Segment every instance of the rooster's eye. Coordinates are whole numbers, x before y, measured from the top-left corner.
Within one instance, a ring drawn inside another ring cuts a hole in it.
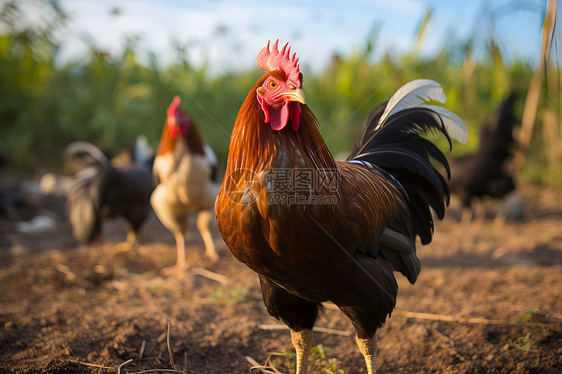
[[[273,89],[277,88],[278,84],[276,83],[278,82],[272,81],[269,83],[269,87],[272,89]]]

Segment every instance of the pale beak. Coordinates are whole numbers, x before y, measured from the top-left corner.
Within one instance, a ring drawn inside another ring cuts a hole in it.
[[[306,104],[306,99],[305,94],[303,90],[299,88],[294,88],[289,91],[282,94],[280,95],[286,97],[287,97],[289,101],[296,101],[302,104]]]

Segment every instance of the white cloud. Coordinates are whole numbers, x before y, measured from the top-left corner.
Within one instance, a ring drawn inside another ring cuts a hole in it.
[[[188,47],[188,55],[191,62],[197,65],[208,59],[212,69],[219,71],[225,69],[243,69],[255,67],[255,57],[267,40],[279,38],[283,42],[290,41],[302,64],[316,69],[325,66],[334,51],[344,54],[362,46],[374,20],[382,23],[376,51],[380,54],[389,49],[401,52],[411,50],[415,39],[415,29],[429,3],[419,0],[361,0],[348,2],[312,0],[304,3],[293,0],[282,2],[269,2],[249,0],[234,2],[220,1],[192,1],[74,0],[62,0],[62,6],[72,15],[69,27],[61,37],[67,47],[65,52],[66,56],[81,56],[87,48],[80,35],[89,34],[96,48],[118,55],[127,36],[138,35],[142,38],[140,46],[145,50],[154,52],[163,65],[175,58],[170,41],[174,38]],[[447,39],[450,27],[471,30],[473,18],[468,16],[466,9],[475,10],[479,5],[464,5],[464,9],[447,6],[437,7],[424,48],[436,51]],[[109,14],[114,7],[123,11],[117,16]]]

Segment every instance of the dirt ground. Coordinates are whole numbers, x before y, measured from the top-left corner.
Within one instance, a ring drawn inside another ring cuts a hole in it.
[[[217,263],[209,263],[205,258],[200,234],[192,226],[188,235],[188,260],[193,267],[181,277],[164,277],[161,270],[175,262],[174,239],[152,215],[139,235],[139,244],[131,251],[124,251],[125,225],[119,218],[104,223],[104,243],[81,247],[73,241],[61,198],[36,197],[0,221],[0,372],[27,373],[122,373],[157,372],[210,373],[259,373],[247,359],[251,358],[261,365],[272,364],[282,373],[294,373],[294,359],[288,331],[268,315],[263,305],[256,275],[232,257],[215,227],[214,238],[221,257]],[[434,243],[418,249],[423,271],[413,287],[398,273],[400,288],[396,310],[379,335],[379,373],[561,373],[562,367],[562,190],[526,185],[519,192],[525,203],[524,219],[509,221],[501,228],[488,219],[482,224],[459,224],[454,204],[444,221],[437,223]],[[363,360],[355,345],[352,324],[339,312],[328,305],[318,323],[323,330],[315,333],[312,366],[314,373],[362,373],[366,371]],[[53,217],[57,227],[38,233],[20,233],[14,220],[26,221],[38,214]],[[209,270],[227,278],[211,279],[200,268]]]

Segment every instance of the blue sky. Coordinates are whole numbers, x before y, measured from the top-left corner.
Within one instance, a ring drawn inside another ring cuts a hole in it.
[[[403,52],[412,50],[420,21],[429,7],[435,8],[422,48],[422,54],[435,52],[450,39],[466,39],[468,35],[476,36],[476,45],[482,47],[490,34],[494,35],[506,59],[521,57],[533,63],[537,60],[540,48],[542,23],[547,0],[485,0],[481,1],[427,0],[366,0],[344,1],[323,0],[299,1],[256,1],[252,0],[228,1],[219,0],[195,1],[168,0],[162,1],[134,0],[62,0],[61,4],[71,17],[68,27],[59,36],[64,43],[63,58],[73,58],[87,51],[86,41],[109,53],[118,53],[127,37],[140,36],[139,46],[154,53],[162,66],[174,59],[170,41],[175,40],[187,46],[190,61],[197,65],[206,61],[214,71],[246,69],[254,66],[257,53],[269,39],[280,38],[281,42],[289,41],[304,67],[315,69],[324,68],[333,52],[347,54],[362,47],[375,22],[380,26],[380,32],[374,54],[375,58],[387,51]],[[111,14],[115,8],[120,10],[119,15]]]

